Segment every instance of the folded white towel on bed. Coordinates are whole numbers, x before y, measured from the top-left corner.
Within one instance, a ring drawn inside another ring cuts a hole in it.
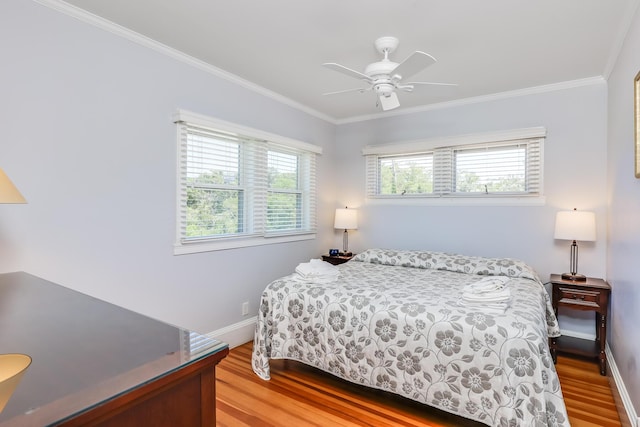
[[[464,307],[501,313],[505,311],[510,304],[511,296],[510,290],[506,285],[510,278],[502,276],[490,276],[465,286],[463,289],[462,295],[458,301],[458,305]]]
[[[312,259],[307,263],[301,263],[296,267],[295,271],[300,278],[306,281],[321,283],[327,283],[336,280],[339,274],[339,271],[337,267],[319,259]]]
[[[505,276],[489,276],[483,278],[464,287],[463,292],[482,294],[483,293],[488,293],[492,292],[499,291],[505,288],[505,284],[511,279]]]
[[[510,304],[510,300],[503,301],[499,302],[492,302],[490,303],[486,302],[470,301],[472,302],[461,299],[458,301],[458,305],[466,308],[477,309],[481,311],[486,311],[494,313],[503,313],[508,308]]]
[[[511,297],[510,288],[505,288],[500,290],[491,292],[478,293],[468,292],[463,292],[461,299],[468,302],[495,302],[508,301]]]

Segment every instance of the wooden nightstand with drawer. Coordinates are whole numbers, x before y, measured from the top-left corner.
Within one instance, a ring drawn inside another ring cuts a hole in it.
[[[356,254],[352,254],[350,255],[338,255],[334,256],[326,255],[322,255],[322,260],[331,264],[336,265],[342,264],[347,262],[352,259],[355,255]]]
[[[550,339],[550,350],[552,358],[556,362],[557,352],[569,353],[589,357],[595,357],[599,359],[601,375],[606,375],[606,359],[605,348],[607,332],[607,322],[608,306],[611,289],[610,285],[604,280],[596,278],[589,278],[585,281],[571,281],[563,280],[559,274],[552,274],[550,280],[552,287],[552,305],[557,317],[559,306],[577,310],[595,312],[596,340],[594,341],[565,336]]]

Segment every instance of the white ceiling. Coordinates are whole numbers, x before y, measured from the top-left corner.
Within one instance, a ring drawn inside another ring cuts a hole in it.
[[[639,0],[300,0],[65,0],[68,3],[200,60],[260,88],[261,92],[272,93],[323,118],[341,122],[378,114],[397,114],[433,104],[478,97],[597,77],[607,78]],[[417,49],[430,54],[439,61],[410,79],[458,83],[457,88],[419,87],[412,93],[399,92],[401,108],[382,113],[376,106],[376,96],[371,92],[322,96],[326,92],[361,87],[361,82],[321,66],[324,62],[335,62],[360,71],[381,57],[372,44],[380,36],[393,36],[400,39],[400,45],[390,58],[398,63]],[[65,4],[57,0],[37,0],[43,3]]]

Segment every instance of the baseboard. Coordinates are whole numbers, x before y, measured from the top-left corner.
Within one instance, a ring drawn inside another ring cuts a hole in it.
[[[254,340],[255,325],[257,321],[257,316],[253,316],[253,317],[220,329],[207,333],[206,335],[224,342],[228,344],[230,349]]]
[[[612,391],[621,420],[621,425],[624,427],[628,426],[633,427],[640,427],[640,420],[637,413],[634,408],[629,395],[611,352],[608,342],[605,349],[610,375],[613,380]],[[627,418],[624,419],[626,414]]]

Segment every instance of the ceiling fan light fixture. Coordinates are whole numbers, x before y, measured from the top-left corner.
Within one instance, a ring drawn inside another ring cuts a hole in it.
[[[379,99],[379,103],[383,110],[383,111],[387,111],[399,107],[400,105],[396,92],[391,92],[387,94],[380,94]]]

